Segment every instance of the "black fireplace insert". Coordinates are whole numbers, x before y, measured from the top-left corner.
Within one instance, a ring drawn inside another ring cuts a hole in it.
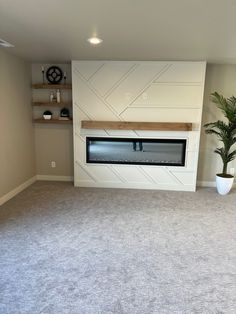
[[[121,138],[99,137],[86,137],[86,162],[89,163],[112,164],[121,164],[144,165],[179,166],[185,166],[186,144],[186,139],[158,139],[136,138]]]

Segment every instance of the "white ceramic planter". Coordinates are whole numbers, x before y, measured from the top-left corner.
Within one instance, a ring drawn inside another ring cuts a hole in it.
[[[228,194],[232,187],[234,182],[234,178],[233,176],[229,178],[225,177],[222,177],[218,175],[216,175],[216,184],[217,190],[220,195],[224,195]]]
[[[43,118],[46,120],[50,120],[52,117],[52,115],[43,115]]]

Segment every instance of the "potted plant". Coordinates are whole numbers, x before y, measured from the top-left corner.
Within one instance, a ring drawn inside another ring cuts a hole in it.
[[[211,99],[221,111],[225,117],[224,121],[219,120],[214,122],[205,124],[204,127],[206,128],[205,133],[208,134],[214,134],[223,144],[221,148],[217,148],[213,151],[221,157],[223,165],[222,173],[216,174],[216,185],[218,193],[222,195],[226,195],[232,187],[234,180],[234,176],[227,173],[227,169],[228,163],[235,159],[236,155],[236,149],[233,149],[233,147],[236,142],[236,99],[234,96],[226,98],[216,92],[211,94]]]
[[[51,120],[52,118],[52,112],[48,110],[46,110],[43,114],[43,118],[46,120]]]

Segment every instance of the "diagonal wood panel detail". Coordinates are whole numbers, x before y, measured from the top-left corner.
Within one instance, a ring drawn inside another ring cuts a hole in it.
[[[126,79],[122,81],[110,95],[106,99],[109,104],[112,105],[115,110],[120,113],[129,105],[146,86],[151,83],[158,74],[164,69],[167,64],[163,63],[154,65],[152,64],[141,64],[132,72],[130,74]]]
[[[204,67],[201,66],[203,62],[174,62],[176,63],[172,63],[168,70],[160,77],[155,80],[157,82],[161,82],[170,83],[174,82],[183,83],[201,83],[204,81],[205,71]]]
[[[107,117],[104,119],[115,121],[113,120],[117,120],[117,116],[113,113],[101,99],[93,92],[79,75],[76,76],[75,85],[73,88],[80,92],[77,92],[78,103],[81,109],[88,113],[88,115],[95,117],[97,117],[97,119],[101,119],[105,117]]]
[[[176,121],[184,123],[198,123],[201,118],[201,108],[165,108],[154,108],[146,107],[148,108],[138,107],[129,107],[123,112],[121,116],[123,117],[124,121],[142,121],[144,116],[147,122],[152,122],[156,121],[161,122],[167,122],[176,122]]]
[[[142,171],[138,166],[131,167],[127,166],[122,166],[116,165],[112,167],[124,178],[126,182],[134,183],[138,183],[149,184],[154,182],[144,173]]]
[[[74,168],[75,176],[75,181],[77,181],[79,179],[80,182],[96,182],[96,180],[92,174],[90,173],[85,169],[84,170],[84,166],[77,162],[75,162],[75,170]]]
[[[109,93],[109,92],[113,87],[118,85],[134,67],[134,65],[129,63],[117,63],[113,64],[109,63],[107,63],[103,65],[103,66],[100,70],[95,73],[90,81],[91,85],[93,86],[95,90],[97,90],[100,95],[103,96]],[[109,80],[104,80],[104,77],[108,77],[109,75]]]
[[[93,173],[99,182],[106,182],[117,183],[121,183],[122,181],[120,177],[113,171],[112,170],[109,166],[105,165],[99,165],[93,166],[95,165],[90,165],[88,166],[83,166],[83,168],[87,169],[91,173]]]
[[[151,106],[155,107],[176,108],[201,108],[201,94],[200,92],[202,87],[199,85],[181,85],[163,84],[153,84],[147,89],[133,102],[131,106],[135,106],[146,107]]]
[[[76,69],[84,79],[88,81],[90,79],[94,76],[97,71],[103,67],[104,63],[102,63],[99,61],[95,62],[86,61],[82,62],[77,62],[74,66],[74,70],[76,67]]]
[[[146,167],[145,170],[146,173],[157,183],[161,185],[175,185],[179,183],[174,176],[172,176],[169,172],[167,167],[161,167],[163,168],[157,167]]]

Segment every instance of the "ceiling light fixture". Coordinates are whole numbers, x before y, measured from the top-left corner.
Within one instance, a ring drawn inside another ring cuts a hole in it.
[[[89,38],[87,41],[91,44],[93,45],[97,45],[101,43],[102,43],[103,40],[97,37],[91,37],[93,38]]]
[[[0,39],[0,46],[7,48],[10,48],[15,46],[6,41],[2,39]]]

